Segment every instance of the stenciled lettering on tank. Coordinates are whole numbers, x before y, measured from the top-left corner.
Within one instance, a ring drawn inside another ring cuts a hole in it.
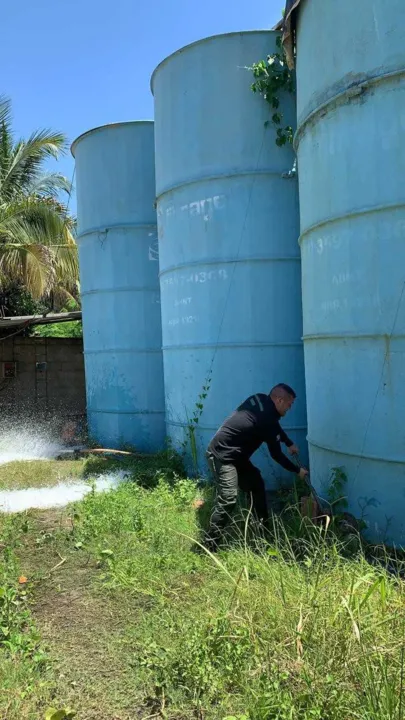
[[[148,233],[149,242],[148,253],[148,257],[149,261],[159,261],[159,253],[158,238],[156,232]]]
[[[340,272],[333,275],[332,280],[332,284],[336,286],[340,286],[341,285],[346,284],[357,281],[358,277],[355,276],[359,274],[348,271],[346,272]]]
[[[178,299],[174,302],[174,306],[177,307],[181,306],[188,305],[191,303],[192,299],[191,297],[186,297]]]
[[[375,310],[380,310],[381,306],[381,302],[379,294],[377,294],[360,297],[347,297],[330,299],[321,302],[321,308],[324,313],[328,313],[343,310],[349,310],[373,308]]]
[[[219,281],[228,280],[228,270],[220,268],[222,269],[218,269],[207,271],[202,271],[195,273],[176,275],[171,275],[170,277],[166,277],[161,280],[161,291],[173,286],[184,286],[188,284],[199,284],[214,281]]]
[[[184,316],[180,317],[172,318],[167,322],[168,326],[173,327],[180,325],[193,325],[197,323],[198,321],[198,317],[190,315],[188,316]]]
[[[341,248],[342,244],[342,236],[335,233],[328,234],[317,237],[303,239],[302,251],[304,252],[315,253],[320,255],[329,250],[337,250]]]
[[[164,222],[169,219],[179,215],[187,214],[190,218],[197,217],[201,217],[206,221],[211,220],[215,213],[225,208],[226,202],[226,195],[223,194],[194,200],[188,203],[177,205],[172,202],[165,207],[159,206],[157,211],[159,232],[160,238],[164,231]]]

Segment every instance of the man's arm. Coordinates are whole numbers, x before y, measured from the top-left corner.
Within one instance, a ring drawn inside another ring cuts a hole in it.
[[[279,433],[281,442],[285,444],[287,447],[291,447],[294,443],[293,442],[287,435],[280,425],[280,431]]]
[[[267,442],[268,449],[273,460],[286,470],[293,473],[298,474],[300,473],[300,469],[285,456],[281,450],[279,442],[275,440],[272,440]]]
[[[290,455],[298,455],[299,453],[299,449],[297,445],[290,439],[280,425],[279,426],[279,434],[281,442],[283,442],[287,447]]]

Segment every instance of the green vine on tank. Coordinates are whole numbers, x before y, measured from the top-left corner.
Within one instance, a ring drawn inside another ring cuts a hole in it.
[[[206,378],[196,401],[191,417],[188,416],[187,409],[186,412],[187,420],[186,433],[186,437],[183,443],[183,449],[185,453],[187,450],[187,446],[189,446],[195,476],[198,476],[199,469],[198,464],[198,453],[196,437],[196,430],[200,419],[204,409],[204,405],[210,389],[212,378],[212,372],[210,371]]]
[[[288,67],[281,43],[281,35],[275,40],[278,50],[274,53],[268,56],[266,60],[262,60],[246,68],[253,73],[254,81],[251,86],[252,91],[261,95],[271,108],[271,120],[266,121],[265,125],[267,126],[271,123],[276,127],[276,143],[279,147],[293,143],[293,128],[289,125],[284,125],[284,116],[280,109],[280,97],[283,93],[287,92],[291,94],[295,94],[295,85],[294,74]]]

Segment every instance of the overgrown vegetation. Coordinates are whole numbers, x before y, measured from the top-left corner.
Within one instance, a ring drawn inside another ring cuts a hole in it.
[[[34,333],[35,336],[44,337],[67,338],[80,338],[83,336],[82,321],[68,321],[66,322],[37,326]],[[63,313],[66,310],[62,310]]]
[[[37,539],[45,536],[34,513],[9,521],[24,544],[20,562],[29,581],[35,577],[33,614],[46,635],[53,664],[53,700],[43,698],[43,715],[38,714],[35,692],[25,699],[25,711],[8,711],[7,720],[25,717],[42,718],[48,706],[73,707],[82,720],[128,720],[135,717],[259,720],[403,720],[405,597],[402,581],[369,561],[370,549],[336,534],[333,526],[315,526],[301,518],[295,508],[286,508],[266,537],[256,537],[241,511],[231,527],[228,548],[215,556],[190,553],[190,547],[209,511],[212,491],[180,476],[177,457],[165,454],[157,458],[127,458],[124,465],[132,478],[110,493],[90,494],[62,517],[46,518],[47,536],[38,546]],[[119,461],[91,458],[86,469],[91,476],[101,467],[113,469]],[[51,567],[61,565],[49,580]],[[196,500],[206,500],[202,508]]]
[[[190,456],[192,467],[192,473],[194,477],[198,477],[200,473],[197,438],[198,425],[204,410],[204,406],[211,386],[212,378],[211,370],[207,375],[200,392],[190,417],[186,409],[187,424],[185,429],[186,433],[182,448],[184,457]]]
[[[34,335],[42,337],[54,337],[75,338],[82,337],[83,334],[82,321],[72,321],[35,326]],[[61,308],[59,312],[71,312],[80,310],[80,304],[74,300],[66,303],[65,307]]]
[[[74,238],[75,221],[68,211],[68,204],[71,191],[71,183],[59,173],[44,172],[44,166],[49,158],[57,158],[67,150],[67,140],[63,134],[47,129],[35,130],[28,139],[15,139],[12,128],[11,101],[0,95],[0,290],[7,292],[9,288],[17,286],[35,301],[44,300],[48,307],[57,308],[63,306],[67,300],[78,297],[78,268],[77,249]],[[63,196],[67,198],[66,204],[62,200]]]
[[[285,124],[281,106],[283,94],[288,93],[292,94],[295,93],[295,84],[293,72],[289,70],[284,54],[281,43],[281,35],[276,39],[277,51],[267,56],[267,60],[261,60],[247,68],[253,73],[254,81],[251,86],[252,91],[261,95],[268,104],[271,115],[270,119],[266,124],[272,123],[276,130],[276,144],[281,147],[287,143],[293,144],[293,127]]]
[[[39,712],[46,702],[49,689],[49,674],[50,670],[49,659],[41,644],[38,631],[33,621],[28,602],[29,596],[26,583],[27,579],[22,574],[17,555],[24,536],[28,529],[25,517],[10,518],[2,516],[0,523],[0,675],[1,692],[0,697],[0,717],[5,719],[39,717],[31,713]],[[26,714],[26,705],[30,708],[30,714]]]
[[[35,315],[43,313],[46,311],[46,307],[44,303],[40,301],[35,301],[30,293],[26,290],[22,284],[17,282],[8,285],[7,290],[2,292],[0,298],[0,306],[1,314],[8,317]]]

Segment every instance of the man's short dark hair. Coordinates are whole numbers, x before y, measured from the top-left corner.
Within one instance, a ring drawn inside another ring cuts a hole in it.
[[[296,398],[296,394],[294,390],[291,387],[284,383],[279,383],[273,387],[270,393],[271,394],[279,389],[282,390],[290,396],[295,399]]]

